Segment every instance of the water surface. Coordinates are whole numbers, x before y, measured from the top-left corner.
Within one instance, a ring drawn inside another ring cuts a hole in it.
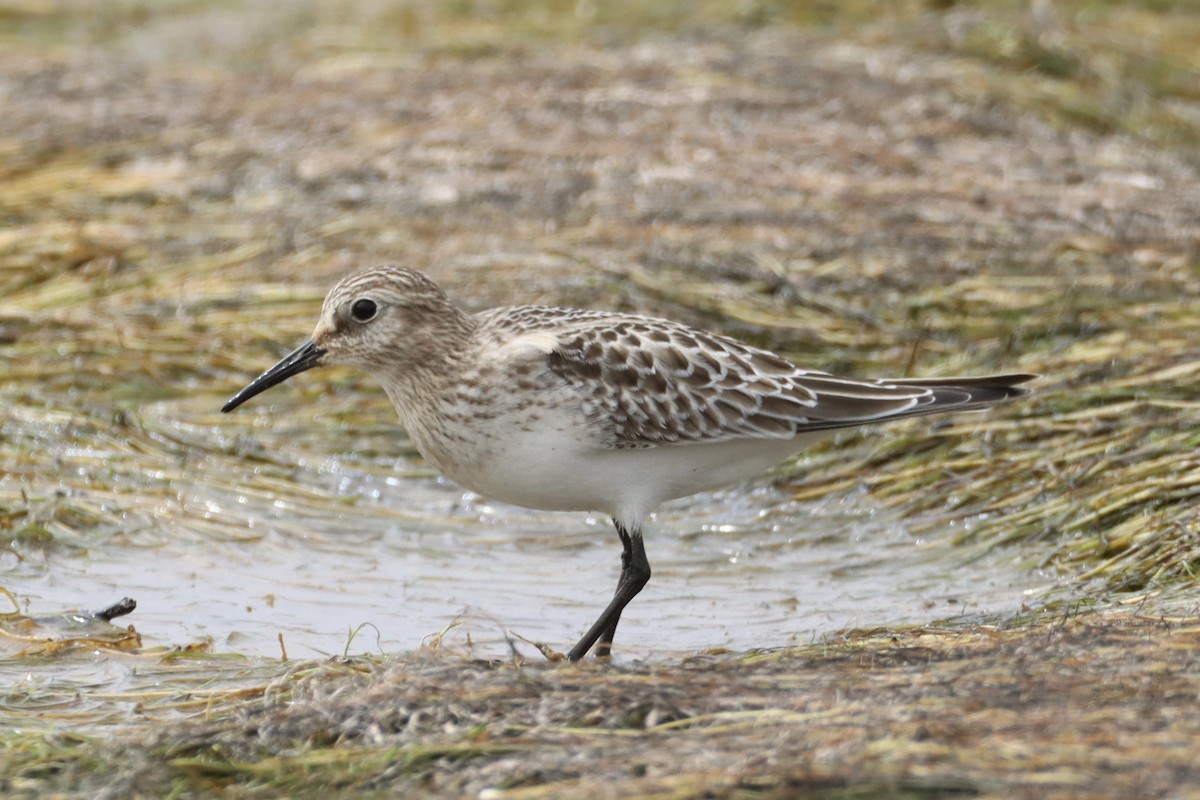
[[[289,657],[413,650],[450,625],[444,642],[488,657],[508,653],[507,630],[565,652],[610,600],[619,568],[620,545],[608,518],[580,513],[530,511],[482,499],[427,471],[390,420],[363,432],[260,404],[246,433],[231,434],[199,404],[177,400],[148,408],[144,435],[173,451],[156,474],[142,469],[143,501],[79,546],[50,549],[6,566],[6,583],[33,614],[102,607],[126,595],[139,601],[130,618],[148,646],[207,642],[214,651],[279,657],[281,637]],[[1013,549],[980,556],[949,544],[954,527],[928,540],[913,536],[898,513],[881,511],[864,491],[851,491],[808,502],[793,501],[785,487],[766,479],[668,504],[645,532],[654,577],[625,613],[617,639],[620,658],[656,657],[709,648],[752,649],[806,642],[847,627],[923,622],[966,614],[1015,614],[1028,597],[1050,584]],[[120,454],[83,451],[64,442],[64,459],[102,460],[119,472]],[[196,443],[232,437],[229,448],[196,449]]]

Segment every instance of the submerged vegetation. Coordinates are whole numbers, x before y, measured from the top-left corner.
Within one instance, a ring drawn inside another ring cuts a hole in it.
[[[213,3],[0,3],[0,553],[5,569],[80,559],[115,542],[146,553],[183,534],[199,548],[275,535],[303,545],[306,515],[348,503],[327,485],[295,480],[301,465],[350,449],[381,475],[390,407],[350,373],[292,388],[269,427],[255,414],[217,419],[220,401],[278,355],[281,331],[307,331],[327,285],[351,267],[394,260],[422,266],[477,306],[526,301],[623,308],[682,319],[766,345],[811,366],[858,375],[1024,370],[1043,374],[1031,397],[992,414],[845,435],[775,472],[774,481],[799,500],[861,492],[964,557],[1020,546],[1061,581],[1060,590],[1005,619],[854,632],[801,648],[748,654],[706,653],[669,663],[570,666],[476,661],[454,650],[320,661],[214,654],[206,644],[146,648],[127,626],[30,609],[2,577],[13,611],[1,615],[0,794],[191,796],[234,790],[247,797],[352,789],[380,796],[482,792],[498,797],[611,796],[1156,796],[1196,782],[1196,572],[1200,567],[1200,392],[1200,163],[1200,13],[1187,2],[900,2],[879,18],[878,3],[545,3],[336,2],[242,8]],[[419,526],[421,515],[396,510],[376,523]]]

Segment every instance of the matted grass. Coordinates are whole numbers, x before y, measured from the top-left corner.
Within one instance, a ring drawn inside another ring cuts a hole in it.
[[[0,369],[0,528],[4,560],[79,557],[114,537],[160,544],[169,518],[203,545],[255,536],[240,516],[207,508],[206,493],[239,491],[300,510],[344,502],[334,494],[294,482],[293,429],[259,430],[253,416],[218,417],[219,402],[309,329],[326,286],[351,267],[391,260],[426,266],[456,295],[482,305],[530,301],[623,308],[680,318],[770,346],[814,366],[858,375],[1032,370],[1045,375],[1030,398],[992,414],[846,435],[775,474],[799,498],[867,490],[881,505],[903,509],[915,532],[948,537],[965,555],[1022,544],[1065,581],[1058,605],[1137,606],[1143,616],[1035,614],[1020,624],[855,634],[782,655],[699,655],[682,663],[614,667],[478,664],[450,653],[328,663],[267,661],[103,646],[100,662],[153,678],[113,700],[105,673],[9,691],[3,713],[16,723],[0,743],[0,788],[8,796],[119,789],[154,796],[322,794],[336,787],[381,795],[498,790],[519,797],[585,795],[702,796],[1156,795],[1195,784],[1196,619],[1161,617],[1191,599],[1200,558],[1196,415],[1200,341],[1197,41],[1200,16],[1191,5],[1081,3],[897,4],[880,20],[877,4],[662,3],[652,15],[609,4],[330,3],[253,11],[212,3],[0,4]],[[379,395],[296,386],[296,407],[318,405],[321,424],[303,428],[315,452],[362,442],[392,414]],[[6,667],[79,664],[98,642],[67,629],[33,642],[19,612],[6,618]],[[115,740],[69,733],[78,728],[113,727]],[[337,389],[365,388],[360,377],[334,373]]]
[[[698,655],[678,663],[636,666],[485,663],[442,651],[280,668],[278,678],[237,711],[116,742],[62,736],[46,741],[11,735],[0,737],[5,793],[106,792],[128,796],[196,796],[231,792],[244,797],[315,796],[334,791],[366,796],[523,798],[588,797],[1007,797],[1160,797],[1200,780],[1196,755],[1199,618],[1069,615],[1007,626],[857,632],[823,643],[781,652]]]

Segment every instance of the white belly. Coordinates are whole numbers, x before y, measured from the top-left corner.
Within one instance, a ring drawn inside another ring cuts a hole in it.
[[[734,484],[759,473],[828,434],[810,434],[788,440],[740,440],[708,444],[673,445],[635,449],[603,449],[580,443],[569,431],[548,429],[510,433],[502,440],[474,449],[463,458],[439,459],[437,465],[449,478],[486,497],[536,509],[591,511],[601,512],[625,520],[642,519],[664,501]]]
[[[450,402],[433,415],[406,414],[405,398],[391,395],[404,424],[424,457],[453,481],[486,497],[529,508],[602,512],[629,524],[637,524],[664,501],[726,486],[748,479],[829,434],[824,432],[804,434],[790,439],[743,439],[712,443],[695,443],[612,450],[597,443],[595,431],[588,428],[576,390],[561,384],[549,385],[534,394],[515,394],[507,398],[493,395],[476,402]]]

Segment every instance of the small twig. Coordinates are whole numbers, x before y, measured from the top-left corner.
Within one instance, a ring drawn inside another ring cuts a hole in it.
[[[132,613],[138,605],[134,599],[126,597],[105,609],[94,614],[94,618],[106,622],[110,622],[114,619]]]
[[[558,662],[566,660],[566,655],[554,650],[549,646],[543,643],[531,640],[509,629],[506,632],[507,636],[511,637],[526,643],[534,647],[548,660],[552,662]]]

